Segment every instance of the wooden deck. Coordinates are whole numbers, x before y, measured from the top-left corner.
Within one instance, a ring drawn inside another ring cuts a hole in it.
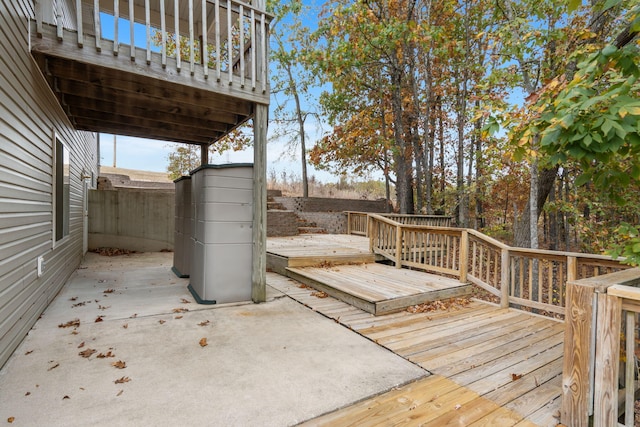
[[[440,299],[467,295],[471,293],[471,285],[446,277],[375,263],[375,256],[369,252],[368,239],[363,237],[342,235],[304,235],[293,237],[268,239],[267,250],[267,265],[271,270],[294,279],[370,313],[377,315],[403,310],[410,306]]]
[[[358,425],[495,426],[555,426],[558,422],[560,405],[563,337],[564,325],[560,322],[512,309],[502,309],[487,303],[475,301],[467,306],[449,310],[414,314],[404,311],[386,315],[376,316],[331,297],[321,298],[296,281],[284,278],[268,283],[292,298],[417,364],[432,374],[427,378],[309,421],[305,425]]]

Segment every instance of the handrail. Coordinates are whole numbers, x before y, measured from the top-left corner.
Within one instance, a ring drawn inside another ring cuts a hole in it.
[[[78,0],[74,2],[58,2],[54,16],[44,16],[45,5],[53,0],[35,0],[36,30],[38,37],[43,37],[43,23],[55,26],[58,40],[62,42],[68,36],[65,31],[75,32],[77,47],[81,49],[91,45],[100,53],[104,47],[110,46],[114,56],[127,52],[123,56],[133,62],[142,58],[149,64],[156,61],[164,68],[169,67],[180,74],[184,61],[192,77],[196,72],[206,80],[209,76],[209,66],[213,67],[216,82],[244,87],[247,80],[251,90],[266,94],[268,89],[268,51],[267,40],[268,26],[274,15],[240,0],[175,0],[175,7],[165,7],[166,0],[156,2],[129,0],[116,1],[110,0]],[[120,49],[123,43],[118,38],[119,19],[113,19],[113,27],[107,32],[101,21],[101,13],[130,21],[129,44],[124,52]],[[173,54],[174,62],[168,62],[167,41],[173,38],[177,45],[175,52],[187,51],[184,57],[179,54]],[[161,34],[159,46],[153,44],[152,30]],[[134,28],[139,23],[145,27],[144,35],[140,37]],[[113,34],[113,40],[105,39],[105,33]],[[150,3],[159,8],[151,10]],[[226,73],[229,78],[223,78],[222,73]],[[138,56],[139,49],[145,53]],[[188,12],[181,12],[184,7]]]
[[[624,412],[625,418],[624,426],[634,426],[634,412],[635,394],[639,388],[637,380],[636,333],[640,308],[640,267],[606,275],[568,282],[567,294],[571,310],[565,321],[564,359],[563,370],[563,392],[561,420],[564,425],[589,426],[591,415],[593,427],[617,426],[620,415]],[[620,369],[624,362],[624,370]],[[623,389],[618,384],[624,384]]]
[[[397,268],[407,267],[445,274],[470,282],[499,298],[503,307],[513,306],[559,318],[565,316],[566,296],[566,282],[587,277],[592,277],[629,268],[608,256],[579,253],[512,247],[471,229],[422,225],[402,224],[385,215],[369,213],[367,219],[370,251],[394,262]]]

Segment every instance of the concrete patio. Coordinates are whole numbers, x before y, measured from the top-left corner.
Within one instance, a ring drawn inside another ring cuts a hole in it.
[[[173,253],[148,253],[111,257],[90,253],[0,372],[0,422],[18,426],[117,426],[140,425],[241,426],[245,425],[278,426],[293,425],[429,375],[426,371],[284,295],[268,285],[268,302],[263,304],[197,305],[187,290],[188,279],[179,279],[170,271]],[[289,279],[268,272],[267,284]],[[59,327],[77,321],[79,326]]]

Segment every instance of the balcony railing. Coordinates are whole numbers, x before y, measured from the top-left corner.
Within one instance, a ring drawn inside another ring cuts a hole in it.
[[[182,73],[185,69],[193,76],[196,72],[207,80],[213,80],[218,83],[234,85],[264,94],[268,92],[268,27],[272,16],[259,8],[237,0],[116,0],[70,1],[36,0],[35,6],[37,35],[42,36],[45,24],[54,25],[59,43],[66,40],[70,30],[79,48],[93,48],[98,52],[108,49],[112,51],[114,56],[124,56],[135,62],[143,58],[147,64],[157,60],[169,72]]]

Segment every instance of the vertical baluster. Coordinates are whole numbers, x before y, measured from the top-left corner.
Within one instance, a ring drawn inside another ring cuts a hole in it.
[[[484,253],[485,245],[481,243],[480,247],[479,262],[479,273],[478,278],[482,280],[484,269]]]
[[[263,13],[260,25],[261,25],[261,50],[262,54],[260,55],[261,63],[261,67],[262,93],[266,93],[267,83],[267,56],[268,58],[267,41],[266,16]]]
[[[120,16],[119,7],[119,0],[114,0],[114,30],[113,34],[114,39],[113,46],[113,55],[118,57],[119,49],[119,14]]]
[[[244,88],[245,84],[245,44],[244,13],[244,8],[242,3],[239,8],[239,38],[240,48],[239,52],[240,60],[240,75],[241,87]]]
[[[166,68],[167,58],[167,36],[166,21],[165,0],[160,0],[160,9],[161,31],[161,59],[162,69]]]
[[[474,238],[472,245],[472,267],[471,265],[472,276],[477,277],[478,277],[476,273],[477,261],[477,242]]]
[[[181,43],[180,32],[179,9],[179,0],[174,0],[174,29],[175,33],[176,55],[176,66],[177,72],[181,72]]]
[[[543,261],[545,260],[539,260],[538,265],[538,293],[537,298],[538,302],[542,302],[543,284],[543,270],[549,267],[544,267],[549,264]]]
[[[134,0],[129,0],[129,9],[130,31],[130,57],[131,61],[135,61],[135,33],[134,22],[135,24],[134,9],[135,7]]]
[[[522,298],[523,296],[524,298],[524,274],[525,258],[523,257],[519,257],[519,267],[520,265],[519,274],[519,291],[518,296]]]
[[[228,71],[228,84],[231,85],[233,77],[232,69],[233,65],[233,49],[232,26],[232,9],[231,0],[227,0],[227,39]]]
[[[515,296],[516,294],[515,289],[516,291],[516,273],[515,275],[516,268],[515,266],[517,261],[515,257],[510,257],[510,271],[509,290],[509,294]]]
[[[220,7],[219,0],[215,0],[215,40],[216,62],[216,78],[219,83],[221,79],[221,64],[222,60],[221,57],[220,34]]]
[[[36,28],[36,34],[38,38],[42,38],[43,28],[43,21],[42,2],[45,0],[35,0],[35,6]]]
[[[528,295],[530,300],[533,300],[534,297],[532,293],[533,279],[533,268],[534,260],[533,258],[529,258],[529,262],[527,263],[528,275]]]
[[[151,62],[151,38],[150,15],[150,7],[149,0],[145,0],[145,14],[146,36],[146,61],[148,66]]]
[[[554,293],[553,294],[554,288],[554,261],[550,261],[548,265],[547,272],[548,272],[547,276],[548,284],[548,301],[547,301],[549,304],[556,305],[556,304],[553,299]]]
[[[76,0],[76,9],[77,31],[77,44],[79,48],[82,48],[84,43],[83,25],[82,6],[82,0]]]
[[[625,375],[625,426],[634,426],[634,408],[635,398],[634,394],[635,388],[635,322],[636,313],[627,310],[626,315],[626,352]]]
[[[101,32],[100,13],[99,0],[94,0],[94,18],[95,40],[95,46],[97,52],[101,52]],[[58,1],[59,8],[62,2]]]
[[[195,54],[194,31],[194,27],[193,4],[193,0],[189,0],[188,6],[189,8],[188,14],[189,22],[189,52],[190,70],[190,74],[193,76],[195,73],[195,60],[194,56]]]
[[[56,4],[56,28],[57,40],[62,42],[63,38],[63,34],[64,26],[62,8],[62,0],[58,0]],[[96,21],[99,22],[99,19]],[[96,13],[99,13],[99,9],[98,12]]]
[[[201,43],[202,61],[204,76],[205,79],[208,79],[208,64],[209,60],[208,55],[208,45],[207,34],[208,30],[207,19],[207,0],[202,0],[202,39]]]

